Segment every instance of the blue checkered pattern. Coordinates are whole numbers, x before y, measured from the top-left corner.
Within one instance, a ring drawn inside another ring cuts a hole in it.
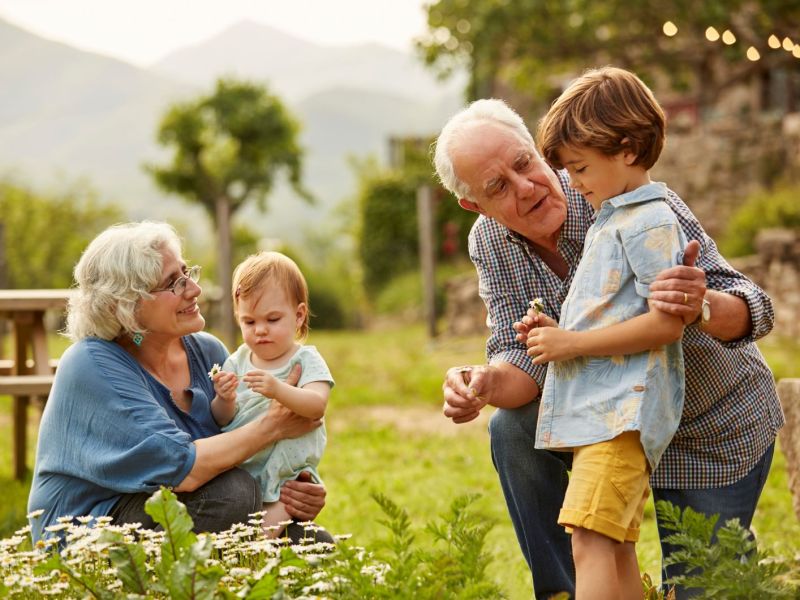
[[[685,203],[670,189],[667,199],[688,240],[696,239],[702,244],[697,266],[705,270],[708,288],[742,297],[749,306],[753,324],[752,336],[733,342],[720,342],[693,325],[684,329],[683,344],[686,378],[686,397],[680,426],[651,479],[652,486],[663,488],[706,488],[730,485],[749,472],[774,440],[784,421],[771,372],[754,342],[772,330],[774,315],[770,298],[756,285],[730,266]],[[490,363],[507,362],[530,374],[542,389],[547,365],[532,365],[524,345],[516,342],[512,324],[524,315],[532,298],[543,298],[546,313],[557,320],[581,255],[585,235],[594,218],[593,208],[569,186],[567,173],[559,170],[558,175],[568,200],[568,215],[557,246],[570,268],[566,280],[559,279],[520,236],[493,220],[482,216],[476,220],[469,237],[469,252],[479,274],[479,292],[488,309],[488,321],[491,331],[486,350]]]

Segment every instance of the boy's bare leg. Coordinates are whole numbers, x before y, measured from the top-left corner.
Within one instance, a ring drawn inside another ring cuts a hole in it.
[[[635,543],[631,542],[625,542],[621,544],[618,544],[615,550],[616,556],[617,573],[620,590],[620,598],[627,600],[642,600],[644,593],[635,548]]]
[[[584,528],[575,528],[572,535],[573,554],[576,571],[576,600],[618,600],[622,597],[618,578],[615,548],[619,543],[603,535]]]
[[[287,511],[285,505],[279,501],[264,503],[262,508],[263,512],[262,526],[266,537],[273,539],[277,538],[281,534],[285,528],[286,522],[293,520]]]

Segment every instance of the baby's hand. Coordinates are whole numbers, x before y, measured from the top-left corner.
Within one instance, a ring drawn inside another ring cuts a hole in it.
[[[212,378],[217,396],[227,403],[233,403],[236,399],[236,392],[238,385],[238,379],[235,373],[219,370],[214,373]]]
[[[250,371],[241,379],[247,384],[248,388],[268,398],[275,398],[280,381],[270,374],[263,371]]]

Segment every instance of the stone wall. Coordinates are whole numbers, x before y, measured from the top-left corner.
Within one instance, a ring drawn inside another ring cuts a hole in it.
[[[767,292],[772,299],[775,312],[775,325],[773,331],[780,336],[797,339],[800,335],[800,231],[787,229],[764,229],[758,235],[755,242],[757,253],[752,256],[737,258],[730,261],[732,266],[749,277]]]
[[[691,127],[673,122],[669,124],[667,142],[661,157],[651,173],[653,180],[663,181],[681,197],[693,211],[708,233],[715,238],[721,235],[732,213],[748,195],[771,187],[780,180],[800,181],[800,114],[792,113],[781,117],[768,114],[738,118],[726,116]]]

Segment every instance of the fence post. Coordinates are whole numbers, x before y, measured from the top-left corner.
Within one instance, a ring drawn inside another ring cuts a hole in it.
[[[435,245],[433,191],[429,185],[421,185],[417,191],[417,210],[419,247],[423,292],[423,304],[425,319],[429,336],[434,339],[437,335],[435,297]]]
[[[777,387],[780,400],[786,420],[786,424],[779,433],[781,449],[785,457],[788,477],[788,485],[792,496],[793,506],[796,515],[800,520],[800,379],[780,379]]]

